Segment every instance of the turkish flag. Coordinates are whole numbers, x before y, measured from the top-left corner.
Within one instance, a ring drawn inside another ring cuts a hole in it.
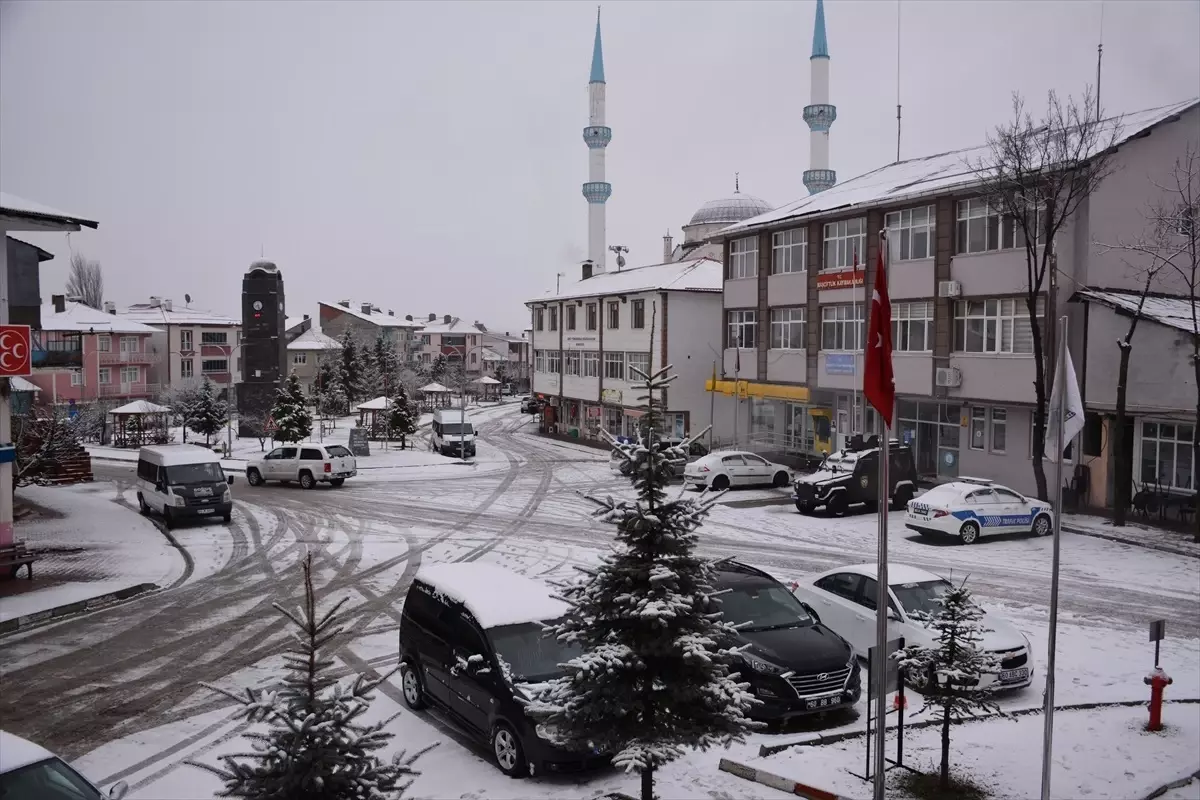
[[[878,260],[868,326],[863,389],[866,398],[886,422],[888,428],[892,428],[895,389],[892,359],[891,312],[883,250],[881,245]]]

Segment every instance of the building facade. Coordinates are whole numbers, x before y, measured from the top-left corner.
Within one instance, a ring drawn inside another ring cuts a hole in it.
[[[515,336],[507,332],[491,331],[480,321],[468,323],[461,318],[446,315],[439,319],[431,313],[419,333],[420,345],[419,362],[426,367],[441,355],[451,365],[465,364],[465,373],[469,378],[490,377],[514,384],[518,389],[529,387],[529,340],[522,336]]]
[[[340,342],[311,327],[290,341],[287,345],[288,356],[287,363],[289,374],[295,375],[306,395],[311,393],[322,359],[339,356],[342,349]],[[309,322],[306,317],[305,322]]]
[[[421,342],[416,334],[422,327],[423,323],[412,316],[397,316],[393,310],[384,310],[375,304],[346,300],[335,302],[319,302],[318,326],[327,336],[339,340],[349,331],[361,345],[373,346],[380,335],[394,347],[401,361],[406,363],[416,361]]]
[[[122,319],[147,325],[157,331],[149,345],[155,358],[151,365],[150,380],[164,391],[192,386],[206,377],[224,393],[240,381],[242,359],[241,348],[241,323],[233,318],[187,306],[177,307],[170,298],[151,297],[147,303],[133,304],[118,314]]]

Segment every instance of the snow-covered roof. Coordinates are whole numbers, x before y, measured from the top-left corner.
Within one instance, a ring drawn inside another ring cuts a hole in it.
[[[505,361],[508,359],[503,355],[490,348],[481,348],[481,359],[486,362]]]
[[[344,314],[348,314],[362,320],[367,321],[379,327],[422,328],[424,323],[417,319],[409,320],[402,315],[398,316],[372,305],[370,313],[365,313],[361,307],[368,304],[352,301],[332,302],[320,301],[319,305],[324,306]],[[342,304],[348,302],[348,306]]]
[[[339,342],[317,329],[310,328],[287,345],[288,350],[308,351],[339,350],[343,347]]]
[[[476,333],[483,333],[475,325],[468,323],[460,317],[453,317],[449,323],[444,322],[444,318],[440,318],[437,321],[425,323],[420,331],[424,334],[429,334],[460,333],[470,331]]]
[[[170,412],[170,408],[147,401],[143,399],[134,401],[109,411],[110,414],[124,415],[139,414],[146,414]]]
[[[42,390],[37,385],[20,376],[15,376],[10,378],[10,390],[16,392],[27,392],[38,393]]]
[[[1181,296],[1149,295],[1145,300],[1141,313],[1143,318],[1152,320],[1160,324],[1187,332],[1197,333],[1193,315],[1193,303],[1190,298]],[[1141,293],[1117,290],[1097,289],[1088,288],[1076,292],[1072,298],[1098,302],[1128,316],[1132,316],[1136,313]]]
[[[220,455],[206,448],[190,444],[176,444],[174,445],[164,445],[146,446],[141,449],[142,455],[156,456],[155,460],[159,465],[168,467],[178,465],[206,463],[220,463]]]
[[[9,216],[39,222],[85,226],[94,229],[98,228],[97,222],[81,216],[65,212],[4,192],[0,192],[0,216]]]
[[[150,325],[161,326],[177,325],[220,326],[241,326],[241,320],[205,310],[178,306],[173,303],[171,310],[167,310],[160,301],[159,305],[143,304],[135,304],[120,312],[120,316]]]
[[[484,385],[499,385],[500,381],[496,379],[489,376],[483,376],[471,382]]]
[[[120,315],[110,314],[73,301],[66,301],[64,312],[56,312],[54,304],[41,306],[41,329],[47,331],[84,333],[151,334],[159,333],[157,329]]]
[[[4,774],[47,759],[54,758],[53,754],[41,746],[0,729],[0,774]]]
[[[288,316],[285,319],[285,330],[289,330],[301,324],[305,321],[304,317]]]
[[[979,176],[969,165],[985,159],[989,151],[986,145],[972,147],[893,163],[835,185],[829,189],[806,197],[722,229],[718,235],[724,237],[752,231],[793,219],[807,218],[855,209],[899,203],[921,197],[945,193],[953,189],[979,184]],[[1109,125],[1121,124],[1118,145],[1134,138],[1151,128],[1200,104],[1200,100],[1193,99],[1180,103],[1126,114],[1106,121]],[[1103,132],[1098,139],[1103,142],[1106,138]]]
[[[426,393],[431,393],[435,394],[444,393],[448,393],[452,390],[441,384],[436,382],[433,382],[419,388],[419,391]]]
[[[553,597],[550,587],[539,581],[486,562],[437,563],[421,567],[416,577],[451,600],[462,603],[484,629],[507,625],[535,622],[547,622],[561,617],[568,612],[567,603]]]
[[[386,410],[391,407],[392,401],[385,396],[380,396],[355,406],[355,410]]]
[[[548,291],[542,296],[526,302],[530,304],[546,301],[663,290],[684,291],[721,291],[723,287],[723,274],[720,262],[706,258],[657,264],[610,272],[597,273],[590,278],[564,285],[558,293]]]

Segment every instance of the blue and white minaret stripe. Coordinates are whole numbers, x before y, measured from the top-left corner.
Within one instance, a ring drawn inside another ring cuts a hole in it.
[[[803,109],[803,117],[810,129],[810,168],[803,173],[803,181],[811,195],[827,189],[836,184],[836,172],[829,168],[829,130],[836,117],[836,106],[829,103],[829,72],[830,60],[827,40],[823,0],[817,0],[812,53],[810,60],[810,104]]]
[[[604,271],[606,248],[606,202],[611,194],[611,184],[605,181],[605,150],[611,140],[612,134],[611,129],[605,125],[605,82],[602,53],[600,14],[598,9],[588,91],[589,95],[589,123],[583,132],[583,138],[589,149],[589,180],[582,185],[582,192],[588,203],[588,258],[592,263],[594,272]]]

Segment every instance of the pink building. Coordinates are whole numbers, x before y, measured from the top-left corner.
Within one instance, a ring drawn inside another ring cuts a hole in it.
[[[43,306],[41,313],[41,329],[34,334],[32,358],[34,370],[29,380],[40,388],[38,402],[45,404],[89,403],[99,400],[119,403],[156,394],[160,387],[148,381],[149,370],[157,356],[149,346],[150,339],[157,331],[150,326],[64,299],[62,295],[54,295],[51,305]]]

